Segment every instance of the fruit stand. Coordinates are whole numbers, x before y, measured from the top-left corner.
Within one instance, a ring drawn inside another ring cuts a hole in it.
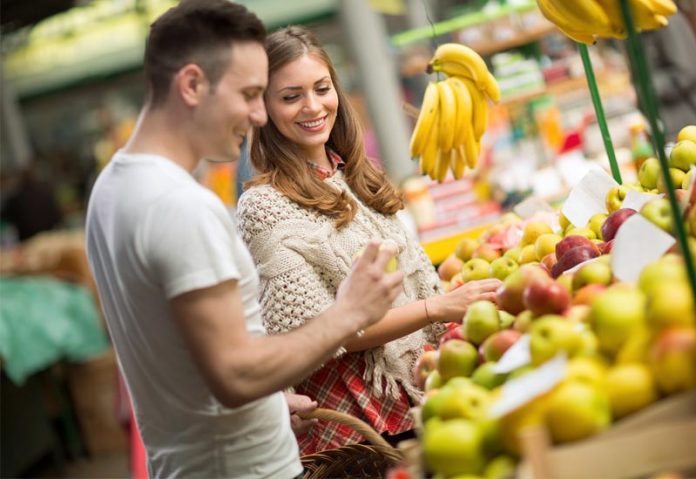
[[[410,460],[401,472],[409,476],[519,478],[653,477],[671,472],[676,478],[696,475],[696,322],[696,173],[696,125],[684,125],[673,148],[667,152],[659,124],[653,89],[636,31],[663,27],[677,8],[669,1],[590,1],[581,6],[558,0],[537,0],[543,14],[578,44],[612,173],[591,170],[571,190],[558,211],[548,207],[526,210],[524,216],[509,213],[459,235],[423,245],[437,267],[445,292],[491,276],[502,281],[495,301],[478,301],[470,305],[460,324],[451,323],[437,350],[424,351],[414,369],[414,377],[425,390],[425,400],[413,412],[419,424],[417,441],[402,446]],[[465,45],[449,44],[438,47],[429,67],[446,75],[429,85],[411,143],[411,154],[419,159],[422,172],[441,182],[450,167],[456,179],[476,164],[477,151],[468,152],[449,136],[450,130],[471,129],[474,143],[481,138],[472,104],[445,90],[457,88],[453,77],[468,77],[467,87],[495,100],[497,96],[485,69]],[[646,106],[654,155],[642,161],[634,182],[622,182],[588,51],[598,37],[619,38],[627,42],[640,102]],[[474,121],[469,125],[460,118],[461,110]]]

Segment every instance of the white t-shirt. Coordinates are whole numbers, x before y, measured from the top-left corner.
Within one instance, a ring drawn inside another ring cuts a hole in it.
[[[118,152],[97,180],[90,199],[87,216],[87,251],[116,353],[132,398],[136,418],[147,452],[151,477],[260,478],[291,478],[302,472],[296,440],[291,430],[288,407],[282,393],[276,393],[235,409],[224,408],[214,397],[201,376],[171,315],[168,300],[186,292],[215,285],[225,280],[238,279],[248,332],[255,335],[264,334],[257,297],[258,277],[249,253],[238,234],[224,205],[214,194],[197,183],[187,171],[168,159],[152,155],[135,155]]]

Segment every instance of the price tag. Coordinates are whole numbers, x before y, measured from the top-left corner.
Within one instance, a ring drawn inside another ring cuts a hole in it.
[[[545,393],[549,391],[563,380],[566,374],[567,364],[566,356],[561,354],[556,356],[555,358],[545,363],[537,369],[506,383],[502,387],[502,393],[498,400],[491,406],[490,415],[494,418],[499,418],[511,412]]]
[[[610,189],[618,185],[611,176],[602,170],[597,169],[593,169],[589,171],[571,191],[561,211],[571,223],[578,227],[584,226],[592,216],[598,213],[607,213],[605,202],[606,196]]]
[[[531,336],[528,334],[524,334],[507,350],[492,369],[494,373],[505,374],[531,363],[530,346],[530,340]]]
[[[639,212],[643,205],[652,200],[664,196],[661,194],[653,194],[640,192],[632,190],[629,190],[626,195],[622,203],[621,208],[630,208],[635,210]]]
[[[629,282],[636,282],[643,268],[663,256],[665,252],[675,244],[675,239],[664,231],[639,214],[634,214],[621,225],[614,239],[611,255],[611,264],[613,273],[619,280]]]

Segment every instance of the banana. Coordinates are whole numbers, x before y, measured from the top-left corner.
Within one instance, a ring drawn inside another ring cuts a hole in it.
[[[450,77],[444,81],[449,84],[451,89],[454,94],[457,107],[456,118],[453,126],[454,136],[453,147],[460,146],[463,142],[463,135],[462,131],[466,128],[472,128],[472,99],[468,89],[461,79],[457,77]]]
[[[651,6],[651,11],[658,15],[669,16],[674,15],[677,11],[677,7],[675,3],[671,0],[649,0],[648,2]]]
[[[627,33],[623,19],[621,9],[619,4],[619,0],[597,0],[597,1],[606,13],[611,25],[612,34],[611,37],[615,38],[624,39],[627,37]]]
[[[477,89],[474,83],[467,79],[460,79],[460,80],[467,90],[470,96],[472,105],[472,121],[475,139],[479,140],[486,130],[488,122],[488,104],[487,100],[481,91]]]
[[[421,162],[420,160],[421,173],[426,174],[434,178],[436,168],[438,159],[438,146],[439,126],[437,121],[434,121],[430,132],[426,138],[424,148],[421,154]]]
[[[450,167],[452,171],[454,178],[458,180],[462,178],[466,169],[467,164],[466,161],[466,155],[463,145],[459,145],[451,150],[450,155]]]
[[[452,91],[451,84],[445,81],[439,81],[437,84],[439,95],[440,106],[439,111],[439,131],[438,144],[440,149],[447,152],[451,149],[454,143],[456,130],[454,129],[456,122],[458,105],[456,102],[455,93]]]
[[[418,118],[411,137],[410,146],[410,153],[413,158],[420,156],[423,152],[429,135],[434,125],[437,121],[439,106],[439,94],[437,86],[435,82],[430,82],[426,88],[422,104]]]
[[[482,57],[472,49],[462,44],[456,43],[446,43],[438,46],[430,63],[434,71],[440,71],[449,76],[462,76],[470,78],[476,82],[479,88],[484,89],[486,88],[488,80],[486,76],[488,69]]]
[[[558,27],[564,32],[568,31],[572,34],[576,33],[581,33],[584,35],[577,38],[582,38],[584,42],[588,41],[587,35],[608,35],[612,33],[612,26],[607,14],[596,0],[582,0],[578,1],[556,0],[537,0],[537,3],[543,15]]]
[[[439,148],[438,153],[437,160],[433,179],[437,180],[440,184],[446,177],[447,173],[449,169],[450,161],[450,151],[445,151]]]
[[[668,21],[663,15],[658,14],[652,10],[652,4],[650,0],[632,0],[630,1],[634,22],[639,30],[651,30],[663,27],[667,25]]]
[[[480,151],[480,144],[472,135],[468,135],[463,145],[467,166],[472,169],[476,168]]]
[[[501,95],[500,89],[496,79],[488,70],[486,73],[486,78],[485,82],[486,86],[485,89],[486,93],[489,97],[494,103],[498,103],[500,101]]]
[[[565,29],[559,29],[559,30],[568,37],[576,42],[585,44],[592,47],[596,42],[594,35],[582,32],[572,31]]]

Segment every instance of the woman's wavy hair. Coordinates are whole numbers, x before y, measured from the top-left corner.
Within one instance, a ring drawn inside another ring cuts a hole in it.
[[[335,69],[328,55],[311,33],[303,27],[289,26],[275,32],[267,37],[265,46],[269,61],[269,78],[286,65],[306,54],[314,57],[327,65],[338,99],[338,107],[336,120],[328,141],[327,146],[341,156],[345,163],[344,175],[347,183],[355,195],[368,206],[383,214],[392,215],[403,207],[403,198],[383,172],[374,167],[366,155],[361,127],[356,115],[339,83]],[[350,222],[356,214],[357,206],[354,199],[346,193],[321,180],[307,162],[298,147],[281,133],[270,118],[264,127],[254,127],[250,152],[251,162],[259,175],[245,183],[245,188],[268,183],[296,203],[306,208],[312,208],[325,215],[335,219],[336,226],[340,228]]]

